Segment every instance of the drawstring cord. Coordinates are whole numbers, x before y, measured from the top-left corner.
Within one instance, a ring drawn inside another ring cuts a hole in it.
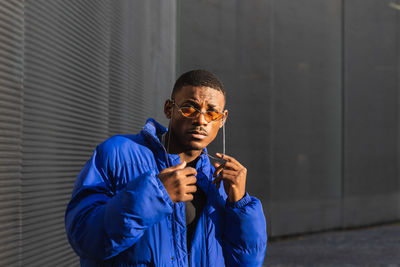
[[[222,128],[223,132],[223,155],[225,155],[225,121],[223,121],[223,125],[222,127],[223,129]]]

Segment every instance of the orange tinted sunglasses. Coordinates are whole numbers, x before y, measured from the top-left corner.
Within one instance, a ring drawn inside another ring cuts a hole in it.
[[[183,116],[190,119],[194,119],[203,114],[205,119],[208,123],[212,121],[216,121],[222,119],[224,116],[224,114],[217,111],[213,111],[211,110],[203,112],[196,108],[190,105],[185,105],[181,107],[179,106],[173,101],[173,104],[176,105]]]

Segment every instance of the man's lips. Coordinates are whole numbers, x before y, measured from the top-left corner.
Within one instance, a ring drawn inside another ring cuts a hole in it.
[[[202,139],[206,137],[207,137],[207,133],[205,131],[197,130],[190,130],[192,131],[188,131],[188,134],[194,138],[197,139]]]

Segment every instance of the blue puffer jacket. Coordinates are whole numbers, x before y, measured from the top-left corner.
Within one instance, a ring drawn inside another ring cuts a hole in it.
[[[141,132],[136,135],[123,135],[111,137],[97,147],[92,157],[83,168],[76,181],[70,202],[67,208],[65,220],[68,239],[74,250],[81,258],[81,266],[262,266],[266,249],[266,226],[261,204],[259,200],[246,194],[240,201],[231,203],[225,202],[226,196],[222,185],[218,191],[211,181],[214,169],[206,155],[202,154],[197,164],[197,184],[206,193],[207,202],[200,217],[193,236],[191,250],[186,249],[185,203],[173,203],[163,185],[156,176],[162,169],[178,164],[180,160],[178,155],[167,154],[158,137],[165,132],[165,128],[152,119],[149,119]]]

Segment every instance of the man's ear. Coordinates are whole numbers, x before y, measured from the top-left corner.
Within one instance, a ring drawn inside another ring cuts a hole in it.
[[[224,127],[223,126],[226,122],[228,115],[229,111],[228,113],[228,110],[224,110],[224,116],[222,120],[221,121],[220,128]]]
[[[167,99],[164,106],[164,112],[165,114],[168,119],[171,119],[173,108],[173,102],[169,99]]]

